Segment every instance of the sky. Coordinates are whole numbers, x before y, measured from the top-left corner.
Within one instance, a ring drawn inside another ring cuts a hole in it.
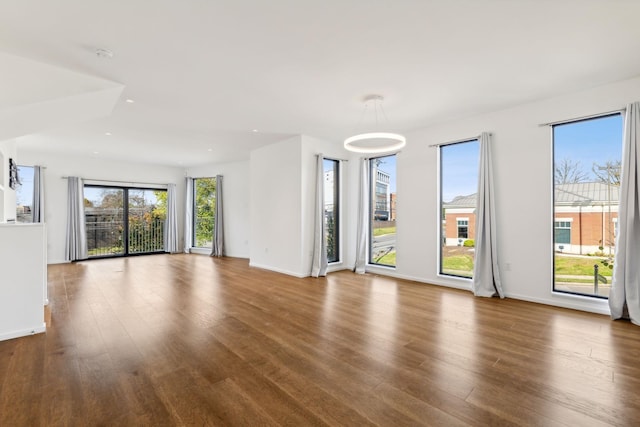
[[[608,161],[618,162],[622,156],[622,146],[623,118],[621,114],[611,116],[554,126],[554,160],[557,165],[564,159],[568,159],[573,162],[579,161],[582,171],[587,174],[590,180],[597,180],[592,171],[593,163],[604,164]]]
[[[26,206],[31,206],[33,202],[33,167],[18,166],[18,174],[21,184],[20,186],[16,188],[16,193],[17,205]]]
[[[389,174],[390,176],[390,193],[396,193],[397,182],[396,175],[396,155],[389,155],[391,156],[379,157],[380,161],[379,169]]]
[[[441,147],[441,168],[442,198],[443,202],[449,202],[457,196],[468,195],[473,194],[477,192],[479,165],[479,144],[477,140],[468,142],[446,145]]]

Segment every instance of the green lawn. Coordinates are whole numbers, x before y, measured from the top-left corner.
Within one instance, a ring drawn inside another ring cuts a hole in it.
[[[571,257],[567,256],[559,256],[555,255],[555,271],[556,275],[581,275],[593,277],[594,269],[594,265],[598,265],[600,274],[604,276],[612,276],[612,270],[602,264],[600,258]]]
[[[388,253],[379,259],[378,260],[374,260],[376,264],[380,264],[392,266],[396,266],[396,252],[394,251],[389,253]]]
[[[443,272],[449,272],[453,274],[465,276],[471,276],[473,271],[473,257],[470,253],[469,255],[459,255],[447,256],[442,259],[442,268]]]
[[[374,228],[373,231],[373,236],[378,236],[388,234],[392,234],[396,233],[396,226],[392,226],[394,227],[388,227]]]
[[[594,265],[597,264],[599,268],[599,274],[608,277],[612,277],[612,270],[602,265],[599,258],[556,256],[556,260],[555,271],[556,275],[562,275],[585,276],[590,277],[584,279],[585,284],[593,280]],[[454,272],[459,275],[471,275],[473,271],[473,255],[457,255],[447,256],[442,259],[443,266],[442,267],[444,272]],[[575,282],[580,279],[572,279]]]

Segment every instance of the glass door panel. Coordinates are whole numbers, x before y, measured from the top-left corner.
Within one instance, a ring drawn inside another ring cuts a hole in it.
[[[124,255],[125,251],[124,242],[124,224],[125,207],[124,203],[125,193],[123,189],[118,188],[96,187],[85,186],[84,191],[85,216],[88,251],[90,257],[118,255]]]

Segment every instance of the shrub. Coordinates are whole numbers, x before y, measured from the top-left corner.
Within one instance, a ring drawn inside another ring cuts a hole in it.
[[[464,247],[474,247],[475,245],[475,243],[473,239],[468,239],[464,241],[463,244]]]

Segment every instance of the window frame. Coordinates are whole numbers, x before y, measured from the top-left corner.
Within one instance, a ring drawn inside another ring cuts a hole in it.
[[[556,254],[558,245],[565,245],[565,243],[556,243],[556,222],[569,222],[570,226],[570,230],[569,238],[571,243],[571,235],[574,224],[572,218],[562,218],[556,215],[562,215],[562,212],[556,212],[556,179],[555,175],[556,171],[556,138],[555,127],[582,123],[619,116],[621,120],[621,132],[624,132],[625,118],[623,111],[614,111],[565,121],[549,123],[551,147],[551,212],[552,216],[551,227],[551,263],[552,267],[551,288],[552,293],[560,295],[567,295],[591,299],[604,300],[608,300],[608,295],[590,294],[581,292],[559,289],[556,286]],[[610,218],[614,226],[613,234],[615,239],[617,235],[617,218]],[[621,160],[622,162],[622,146],[623,142],[621,138]]]
[[[18,206],[18,189],[16,189],[16,206],[15,218],[17,223],[26,224],[33,223],[33,190],[34,192],[33,184],[34,186],[33,180],[35,172],[35,167],[26,165],[17,165],[18,171],[18,175],[21,181],[20,188],[24,183],[24,169],[30,169],[30,175],[32,184],[30,199],[31,197],[31,203],[28,207],[30,210],[30,214],[25,218],[25,213],[19,214],[17,210]],[[28,206],[23,205],[23,208]],[[26,218],[30,220],[25,221]]]
[[[197,251],[208,251],[212,250],[213,245],[213,241],[211,246],[197,246],[197,229],[196,225],[197,209],[197,180],[214,180],[217,186],[217,181],[216,176],[204,176],[202,177],[193,177],[192,200],[192,216],[191,220],[192,230],[191,229],[192,234],[191,238],[192,240],[190,249],[194,249]],[[215,195],[214,193],[214,210],[215,208]],[[215,221],[215,213],[213,221]],[[213,232],[211,236],[213,240],[213,237]],[[215,223],[214,223],[213,227],[215,227]]]
[[[469,276],[445,272],[444,267],[445,258],[443,249],[447,246],[446,219],[446,215],[443,197],[444,174],[443,167],[443,149],[458,145],[470,143],[476,143],[478,148],[477,157],[478,163],[480,159],[480,145],[479,137],[471,137],[473,138],[464,139],[438,145],[437,163],[438,167],[438,193],[437,198],[438,202],[437,206],[438,210],[437,251],[437,275],[442,277],[465,280],[469,281],[473,279],[473,269]],[[457,217],[456,215],[455,220],[457,246],[463,246],[464,240],[474,239],[473,235],[470,236],[470,217]],[[459,220],[467,220],[467,239],[459,237]],[[458,212],[458,214],[467,215],[475,215],[475,207],[473,208],[462,208],[464,212]],[[477,189],[478,176],[476,176],[476,184],[473,188]],[[475,263],[475,252],[473,262]]]
[[[338,264],[342,262],[342,210],[342,160],[329,157],[323,157],[323,179],[326,172],[324,165],[325,161],[334,162],[335,166],[333,169],[335,173],[334,178],[334,192],[335,192],[333,200],[334,220],[334,230],[335,228],[334,237],[337,242],[335,245],[336,254],[335,259],[329,259],[329,248],[328,241],[326,242],[327,252],[327,260],[329,265]],[[328,239],[328,234],[324,236]]]
[[[378,200],[376,196],[377,192],[378,176],[379,172],[387,173],[383,171],[379,171],[377,167],[373,168],[373,162],[379,159],[394,157],[395,166],[395,178],[397,178],[397,153],[391,153],[368,158],[369,166],[369,187],[367,191],[369,192],[368,215],[367,252],[367,265],[372,267],[390,269],[396,270],[397,265],[386,264],[373,262],[374,227],[373,226],[374,221],[385,220],[383,215],[376,220],[376,212],[386,212],[386,221],[391,221],[392,208],[391,203],[391,173],[387,182],[382,183],[386,185],[388,192],[388,197],[385,201],[385,210],[376,209],[378,205]],[[397,221],[394,219],[396,226],[396,239],[394,243],[394,250],[397,254]]]

